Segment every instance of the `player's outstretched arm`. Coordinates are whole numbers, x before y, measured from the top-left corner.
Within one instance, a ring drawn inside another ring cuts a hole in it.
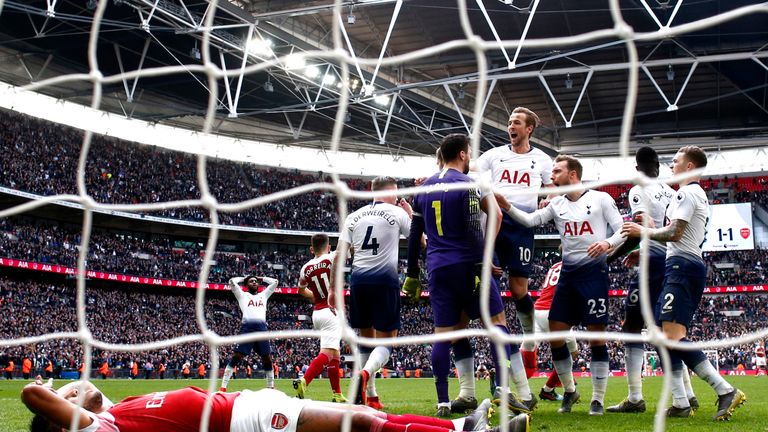
[[[688,226],[688,222],[680,219],[675,219],[670,222],[670,224],[662,228],[646,228],[650,239],[662,242],[676,242],[680,240],[686,227]],[[640,237],[642,232],[645,228],[641,225],[633,222],[625,222],[622,227],[621,232],[629,237]]]
[[[508,214],[514,220],[523,226],[532,227],[543,224],[553,219],[549,205],[532,213],[527,213],[512,206],[503,195],[495,192],[494,193],[496,200],[500,208]]]
[[[414,300],[419,298],[421,293],[420,270],[418,261],[422,247],[421,243],[425,229],[425,222],[420,213],[415,213],[410,228],[410,234],[408,238],[407,269],[407,273],[406,278],[403,284],[403,292],[410,298]]]
[[[228,283],[231,290],[237,299],[240,299],[243,293],[241,284],[246,279],[243,277],[235,277],[230,279]]]
[[[31,383],[24,387],[21,394],[22,401],[27,407],[33,413],[42,415],[51,422],[61,428],[69,428],[72,422],[73,416],[77,416],[76,420],[79,429],[85,428],[93,423],[93,419],[76,405],[63,398],[51,389],[34,383]]]

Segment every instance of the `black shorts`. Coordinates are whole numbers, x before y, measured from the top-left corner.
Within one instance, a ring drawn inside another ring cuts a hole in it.
[[[656,317],[658,322],[675,322],[683,325],[687,328],[690,324],[701,300],[706,284],[706,267],[702,261],[695,261],[680,257],[672,257],[667,259],[665,277],[662,291],[656,306]]]
[[[375,277],[357,276],[353,273],[350,283],[349,321],[351,327],[359,329],[371,327],[379,331],[391,331],[400,329],[400,289],[398,279],[389,277]]]
[[[262,340],[258,341],[248,342],[236,345],[234,351],[247,356],[254,350],[259,356],[268,356],[271,352],[270,345],[268,340]],[[268,330],[266,322],[260,321],[248,321],[241,324],[240,335],[257,332],[265,332]]]

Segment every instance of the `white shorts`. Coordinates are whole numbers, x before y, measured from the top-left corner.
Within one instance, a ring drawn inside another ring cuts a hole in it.
[[[314,329],[321,331],[320,348],[340,350],[341,334],[341,328],[339,319],[337,315],[333,313],[331,308],[325,308],[323,309],[313,311],[312,317]]]
[[[536,309],[534,312],[534,334],[548,333],[550,331],[549,326],[549,310],[540,310]],[[579,348],[574,337],[566,337],[565,341],[570,352],[574,352]],[[536,348],[538,344],[532,341],[523,344],[523,350],[528,351],[532,351]]]
[[[244,389],[234,402],[230,427],[230,432],[296,432],[299,416],[303,408],[309,401],[308,399],[300,399],[288,397],[285,393],[272,389],[263,389],[255,392]]]
[[[766,367],[766,357],[755,357],[755,362],[756,366],[761,367]]]

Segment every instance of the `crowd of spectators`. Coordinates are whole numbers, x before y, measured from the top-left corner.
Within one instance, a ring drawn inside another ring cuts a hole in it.
[[[111,286],[107,287],[89,287],[86,292],[86,322],[94,338],[99,341],[118,344],[138,344],[200,333],[195,320],[195,299],[193,293],[171,291],[162,294]],[[0,339],[77,331],[75,287],[71,282],[36,282],[17,276],[0,276],[0,305],[8,318],[0,323]],[[705,341],[739,336],[768,327],[767,295],[733,295],[729,296],[705,296],[690,330],[690,340]],[[112,369],[127,369],[133,360],[143,365],[148,362],[156,366],[161,362],[169,369],[168,377],[175,376],[186,362],[195,367],[201,363],[210,367],[208,346],[199,341],[139,352],[106,351],[94,348],[94,370],[106,361]],[[83,359],[82,345],[78,340],[56,338],[30,345],[0,347],[0,364],[12,358],[18,365],[23,357],[32,358],[39,369],[50,359],[60,369],[76,370]],[[305,318],[311,314],[311,304],[303,299],[275,294],[270,301],[268,309],[269,330],[311,329],[311,322]],[[319,350],[318,340],[312,338],[271,339],[275,362],[279,365],[281,376],[291,376],[296,369],[308,364]],[[240,314],[236,303],[228,293],[212,293],[204,300],[204,315],[209,328],[221,335],[237,335],[239,328]],[[419,335],[432,333],[431,308],[428,301],[413,302],[405,301],[402,307],[402,322],[401,335]],[[430,370],[431,344],[415,344],[396,347],[392,351],[390,368]],[[719,349],[721,368],[732,369],[741,364],[750,367],[754,351],[751,343]],[[623,298],[614,297],[609,301],[610,331],[618,331],[623,317]],[[492,367],[488,339],[471,338],[476,351],[476,363]],[[620,343],[609,342],[610,366],[613,371],[624,368],[623,350]],[[574,366],[577,370],[588,367],[590,359],[587,342],[580,342],[580,349]],[[545,370],[553,368],[548,344],[542,342],[539,349],[539,368]],[[508,301],[505,305],[509,325],[513,332],[520,332],[512,303]],[[231,346],[221,346],[219,350],[222,367],[232,353]],[[248,359],[257,372],[260,368],[258,355]],[[345,343],[342,348],[342,354],[351,362],[350,347]],[[480,328],[481,322],[474,322],[471,327]]]

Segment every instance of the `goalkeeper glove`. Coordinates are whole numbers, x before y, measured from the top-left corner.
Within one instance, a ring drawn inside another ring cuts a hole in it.
[[[418,278],[410,277],[406,277],[403,286],[402,291],[408,297],[412,300],[416,300],[420,298],[421,290],[422,286],[421,282]]]

